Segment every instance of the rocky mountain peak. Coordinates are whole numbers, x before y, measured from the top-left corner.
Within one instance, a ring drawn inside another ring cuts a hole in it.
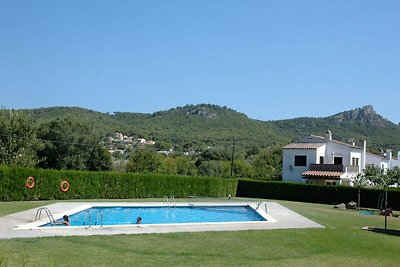
[[[366,105],[366,106],[348,111],[342,112],[332,116],[328,117],[330,121],[336,124],[340,124],[346,122],[356,122],[367,125],[382,126],[392,125],[392,123],[377,113],[375,111],[372,105]]]
[[[191,115],[197,115],[202,117],[213,118],[217,116],[217,114],[216,110],[208,106],[202,105],[196,105],[198,106],[193,106],[187,109],[186,114]]]

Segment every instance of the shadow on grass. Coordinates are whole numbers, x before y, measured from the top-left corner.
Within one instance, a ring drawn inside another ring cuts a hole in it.
[[[365,230],[373,232],[378,233],[389,235],[400,236],[400,230],[388,229],[379,228],[371,227],[366,227],[368,226],[364,227],[363,226],[362,230]]]

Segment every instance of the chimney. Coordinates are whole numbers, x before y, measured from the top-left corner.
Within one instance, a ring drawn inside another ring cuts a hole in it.
[[[391,160],[392,158],[392,151],[389,149],[386,150],[386,156],[385,154],[386,158],[386,159]]]
[[[366,152],[367,148],[366,150],[367,143],[366,145],[366,141],[364,138],[363,143],[363,147],[362,158],[362,162],[361,167],[363,171],[366,167]]]
[[[332,140],[332,134],[330,130],[328,130],[327,129],[325,138],[328,140]]]

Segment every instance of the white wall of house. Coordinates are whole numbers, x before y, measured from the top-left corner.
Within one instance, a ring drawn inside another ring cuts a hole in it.
[[[373,166],[382,168],[387,169],[389,164],[387,160],[381,156],[368,153],[367,152],[367,157],[366,164],[369,165],[373,165]]]
[[[397,158],[398,159],[394,158],[393,157],[392,162],[390,168],[393,168],[397,166],[400,166],[400,151],[398,151]]]
[[[331,141],[327,141],[326,150],[326,159],[325,163],[328,164],[333,164],[334,162],[334,158],[337,157],[341,157],[342,159],[342,164],[345,165],[351,165],[352,163],[352,157],[353,155],[360,159],[361,161],[361,158],[362,148],[356,147],[352,147],[344,144],[338,143]],[[359,165],[362,162],[360,161]]]
[[[319,162],[319,157],[325,154],[324,152],[325,148],[323,145],[322,147],[315,149],[283,149],[283,164],[282,175],[283,181],[290,182],[304,182],[302,178],[302,173],[308,170],[310,165]],[[307,158],[306,166],[295,166],[295,156],[306,156]]]
[[[316,162],[314,163],[321,164],[325,164],[325,146],[322,147],[317,149]],[[323,157],[323,162],[321,162],[321,157]]]
[[[353,158],[358,159],[358,163],[359,169],[358,167],[358,172],[361,172],[362,170],[362,165],[361,167],[362,161],[362,152],[350,152],[350,162],[347,164],[344,165],[353,165]]]
[[[392,157],[392,152],[388,149],[385,154],[381,155],[377,155],[369,153],[367,153],[367,159],[366,161],[367,165],[374,165],[372,166],[383,168],[384,170],[391,169],[396,167],[400,167],[400,151],[398,152],[397,159]]]

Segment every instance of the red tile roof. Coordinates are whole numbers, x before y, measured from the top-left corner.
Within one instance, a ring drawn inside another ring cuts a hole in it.
[[[329,141],[339,144],[354,148],[360,149],[364,148],[363,147],[343,142],[332,139],[333,140],[329,140],[324,137],[319,136],[315,135],[310,135],[310,137],[312,137],[322,140]]]
[[[309,171],[311,170],[304,172],[303,171],[302,175],[308,177],[313,177],[317,178],[320,177],[321,179],[328,178],[340,178],[340,177],[343,173],[344,172],[326,171]]]
[[[291,143],[283,147],[283,149],[316,149],[325,145],[325,143]]]

